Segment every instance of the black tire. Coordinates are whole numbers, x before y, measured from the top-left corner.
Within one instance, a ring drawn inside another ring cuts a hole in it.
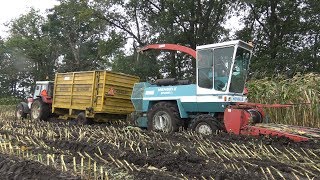
[[[32,103],[31,110],[31,119],[36,120],[48,120],[51,113],[51,110],[48,104],[43,102],[42,100],[38,99]]]
[[[148,130],[156,131],[160,131],[170,133],[174,132],[178,130],[182,123],[181,124],[182,121],[179,114],[178,109],[176,104],[168,102],[159,102],[152,106],[152,108],[148,111],[147,115],[148,121],[147,126],[148,124]],[[160,118],[163,118],[164,121],[160,121]],[[160,125],[161,122],[165,124]]]
[[[19,103],[16,107],[15,115],[15,119],[18,120],[26,119],[27,117],[27,113],[25,113],[25,110],[23,104]]]
[[[80,112],[77,116],[76,120],[78,125],[86,125],[90,124],[90,122],[89,118],[86,117],[85,112]]]
[[[189,126],[191,130],[201,134],[208,135],[210,135],[216,133],[220,130],[221,130],[220,126],[220,122],[215,118],[208,114],[203,114],[205,115],[200,115],[193,119],[190,124]]]

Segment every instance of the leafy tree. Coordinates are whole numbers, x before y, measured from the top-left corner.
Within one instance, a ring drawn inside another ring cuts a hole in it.
[[[158,79],[163,77],[159,69],[156,58],[156,53],[140,54],[136,53],[130,56],[128,56],[123,53],[117,55],[112,64],[112,70],[114,71],[121,72],[134,75],[139,76],[141,81],[148,81]]]
[[[297,72],[319,71],[319,67],[316,63],[316,56],[319,57],[315,52],[319,52],[319,50],[314,50],[318,43],[317,40],[319,29],[318,30],[314,27],[317,23],[314,22],[320,19],[316,12],[315,7],[319,8],[315,1],[309,0],[305,1],[301,0],[285,0],[281,1],[277,0],[264,1],[260,0],[247,0],[242,3],[240,7],[249,11],[248,16],[244,18],[245,28],[237,33],[237,37],[248,40],[253,39],[255,43],[255,55],[252,60],[252,70],[258,72],[264,71],[269,76],[274,74],[285,73],[290,76]]]
[[[7,96],[8,94],[8,85],[6,83],[6,77],[7,77],[4,71],[4,67],[6,63],[4,62],[6,61],[5,46],[3,39],[0,36],[0,90],[1,88],[0,93],[0,97]]]
[[[45,32],[41,29],[46,22],[45,18],[40,15],[36,10],[32,9],[27,15],[23,15],[17,19],[12,21],[11,26],[10,32],[10,36],[6,44],[12,60],[16,62],[17,66],[23,71],[30,71],[32,75],[31,79],[39,80],[43,80],[48,78],[53,79],[54,75],[54,65],[59,55],[58,54],[57,49],[59,45],[51,41],[50,36]]]
[[[1,54],[0,70],[2,94],[23,95],[33,87],[33,83],[37,80],[44,80],[48,79],[53,80],[55,71],[74,71],[98,69],[104,69],[111,66],[110,59],[122,51],[118,48],[123,46],[123,41],[122,34],[114,31],[108,31],[104,22],[94,16],[93,10],[88,7],[89,1],[62,0],[60,5],[54,7],[46,18],[39,15],[38,11],[31,9],[29,13],[22,15],[18,18],[13,20],[10,25],[10,36],[6,42],[1,42],[5,48],[0,47],[1,52],[3,48],[5,52]]]
[[[4,78],[2,78],[2,85],[7,89],[6,93],[17,96],[23,96],[29,89],[36,79],[37,80],[53,79],[54,75],[54,64],[58,57],[57,48],[58,44],[52,42],[47,34],[42,31],[42,27],[46,20],[35,9],[31,9],[29,13],[22,15],[18,18],[13,20],[10,25],[10,35],[8,39],[5,43],[5,57],[2,62],[1,73]]]
[[[96,17],[93,9],[89,7],[89,0],[60,0],[60,4],[51,9],[48,17],[49,21],[45,28],[56,41],[59,42],[62,47],[60,54],[62,60],[62,64],[59,69],[59,71],[68,71],[91,70],[105,68],[108,66],[108,57],[109,57],[118,52],[118,48],[123,46],[122,35],[114,31],[108,32],[105,22]]]
[[[195,1],[191,0],[183,1],[144,0],[134,0],[126,1],[122,0],[112,1],[95,0],[93,6],[99,13],[98,17],[106,21],[108,25],[125,33],[127,37],[134,40],[134,45],[133,50],[135,51],[137,47],[152,43],[173,43],[188,46],[194,49],[198,45],[218,42],[225,38],[228,32],[221,24],[226,20],[226,15],[229,9],[228,7],[232,1],[221,1],[217,0],[203,1]],[[165,53],[156,61],[160,69],[157,71],[166,73],[170,77],[179,77],[190,78],[195,72],[195,61],[189,57],[179,53],[173,53],[171,54]]]
[[[300,70],[302,71],[304,70],[308,72],[316,72],[320,73],[320,12],[320,6],[319,1],[315,0],[305,0],[304,2],[303,0],[302,11],[304,12],[303,17],[303,30],[304,44],[301,44],[302,47],[304,47],[302,51],[298,56],[299,56],[300,61],[297,61],[299,67],[305,67]]]

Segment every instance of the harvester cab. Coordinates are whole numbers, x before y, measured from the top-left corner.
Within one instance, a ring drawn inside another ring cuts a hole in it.
[[[252,46],[241,41],[229,41],[231,42],[221,43],[211,45],[197,46],[197,95],[219,95],[221,94],[226,95],[230,97],[224,96],[225,101],[246,101],[245,97],[243,97],[243,93],[247,75],[249,63],[251,56],[252,50]]]
[[[140,49],[141,52],[147,51],[151,49],[180,51],[188,54],[196,59],[196,84],[190,84],[185,81],[173,78],[167,79],[158,79],[152,84],[147,82],[135,83],[131,98],[133,104],[136,112],[133,118],[137,126],[156,131],[173,132],[184,126],[196,132],[208,135],[220,130],[235,134],[284,136],[295,141],[304,141],[309,139],[298,134],[284,131],[277,126],[276,130],[269,125],[267,127],[263,125],[265,114],[262,108],[269,107],[289,107],[286,105],[265,105],[253,103],[248,103],[245,91],[245,86],[250,60],[252,53],[252,44],[239,40],[225,42],[214,44],[198,46],[195,50],[184,46],[172,44],[155,44],[146,46]],[[294,131],[319,137],[315,130],[310,128],[291,127]]]

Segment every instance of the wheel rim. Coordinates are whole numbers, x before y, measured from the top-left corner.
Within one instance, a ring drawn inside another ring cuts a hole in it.
[[[36,107],[32,108],[32,117],[33,119],[37,119],[40,115],[40,110],[41,112],[40,106],[34,106]]]
[[[196,131],[201,134],[207,135],[211,135],[212,133],[212,129],[208,124],[204,123],[199,123],[196,128]]]
[[[153,121],[153,125],[155,129],[155,130],[159,130],[167,132],[169,131],[170,121],[170,115],[167,113],[163,111],[161,111],[157,112],[154,116]]]

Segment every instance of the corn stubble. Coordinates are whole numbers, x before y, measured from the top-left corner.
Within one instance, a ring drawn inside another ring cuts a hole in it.
[[[29,161],[36,162],[40,165],[50,167],[69,179],[147,179],[151,177],[178,179],[218,179],[224,177],[231,179],[244,178],[277,179],[298,179],[303,178],[310,179],[320,176],[320,157],[319,144],[303,145],[284,145],[276,142],[270,145],[261,139],[233,136],[222,134],[207,137],[188,131],[171,134],[144,131],[134,128],[104,126],[100,125],[88,126],[79,126],[62,123],[41,122],[28,120],[16,120],[9,118],[0,118],[0,157],[5,156],[12,158],[17,158],[21,161]],[[0,166],[0,174],[3,173]]]

